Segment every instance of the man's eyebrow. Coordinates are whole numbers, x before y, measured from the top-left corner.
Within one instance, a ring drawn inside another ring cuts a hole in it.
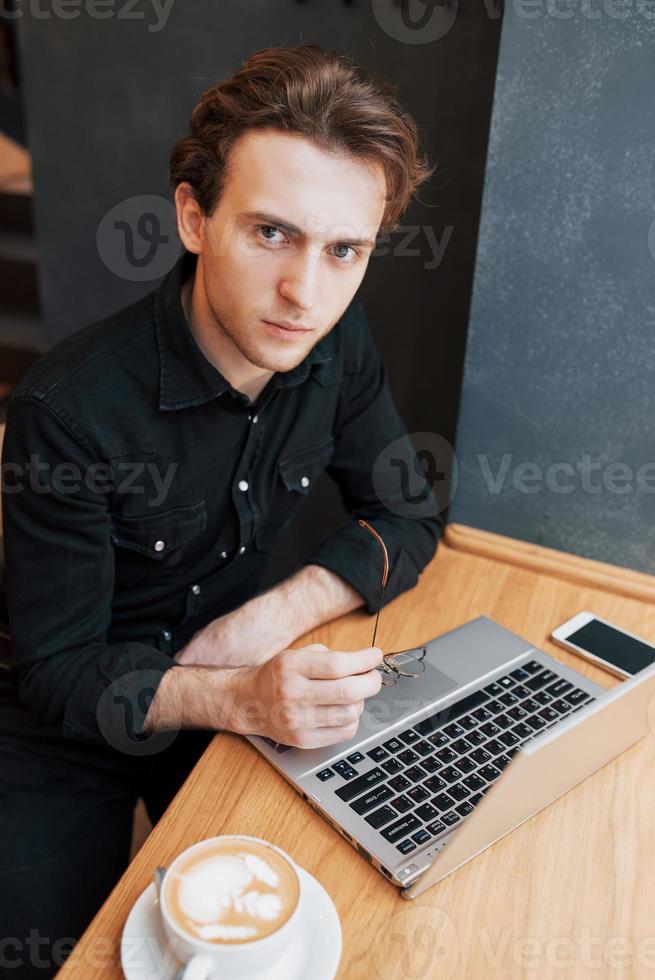
[[[237,217],[260,221],[265,224],[269,224],[278,227],[292,235],[303,237],[307,237],[307,234],[299,227],[281,218],[269,213],[260,211],[242,212]],[[376,240],[367,238],[338,238],[338,244],[353,246],[367,246],[373,248],[376,246]]]

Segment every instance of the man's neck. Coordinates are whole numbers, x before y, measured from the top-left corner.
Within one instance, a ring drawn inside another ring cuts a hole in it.
[[[207,359],[235,389],[247,395],[254,404],[274,372],[260,368],[248,361],[235,346],[215,318],[208,304],[198,276],[197,268],[181,287],[181,302],[188,325],[199,348]]]

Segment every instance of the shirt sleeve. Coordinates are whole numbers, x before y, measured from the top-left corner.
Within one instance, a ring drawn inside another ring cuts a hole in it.
[[[352,364],[345,367],[335,435],[335,452],[327,470],[339,486],[344,505],[353,517],[328,537],[305,563],[320,565],[334,572],[351,585],[363,598],[369,614],[377,611],[381,588],[383,557],[379,543],[357,523],[357,518],[364,518],[384,540],[389,558],[389,573],[383,605],[416,584],[420,573],[434,555],[443,526],[434,494],[417,458],[417,453],[395,406],[389,389],[386,370],[373,343],[362,306],[356,306],[357,352]]]
[[[134,753],[150,703],[165,672],[177,664],[165,653],[143,642],[107,643],[114,585],[114,552],[110,537],[110,518],[106,469],[104,484],[91,446],[82,438],[75,423],[39,397],[20,395],[10,401],[2,458],[2,494],[8,616],[11,639],[11,676],[22,702],[47,723],[59,724],[65,736],[105,744]]]

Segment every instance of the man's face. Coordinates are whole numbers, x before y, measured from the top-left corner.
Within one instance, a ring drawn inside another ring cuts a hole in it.
[[[362,281],[384,211],[386,184],[382,170],[343,154],[329,155],[301,136],[269,129],[248,131],[236,141],[229,155],[228,172],[223,193],[211,217],[204,219],[197,271],[213,319],[247,361],[267,370],[285,372],[299,364],[311,349],[339,320]]]

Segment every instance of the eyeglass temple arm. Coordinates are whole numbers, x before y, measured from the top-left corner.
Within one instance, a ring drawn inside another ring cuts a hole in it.
[[[358,519],[358,524],[372,534],[378,542],[383,552],[384,563],[381,584],[381,588],[375,622],[372,642],[371,646],[375,646],[376,637],[380,613],[385,589],[387,582],[389,570],[389,562],[387,548],[382,538],[374,528],[366,521],[362,519]]]

